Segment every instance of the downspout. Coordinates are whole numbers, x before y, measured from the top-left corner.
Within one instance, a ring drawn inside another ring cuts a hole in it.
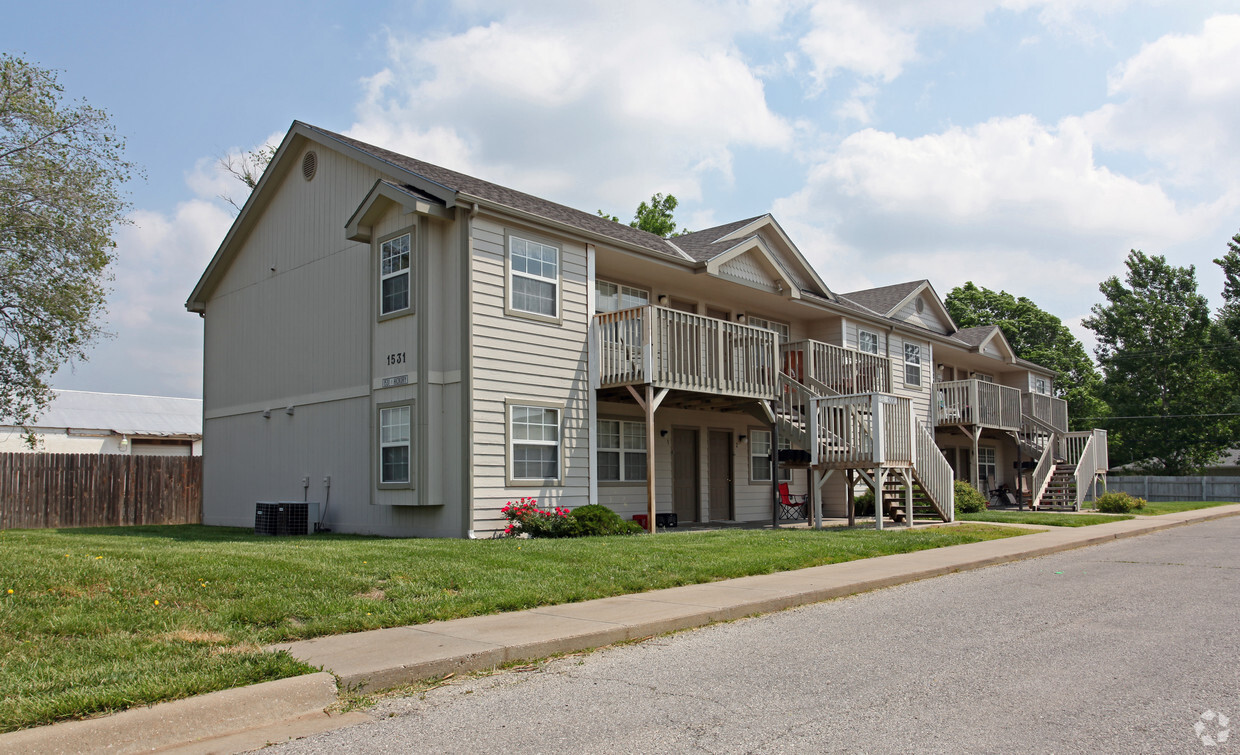
[[[467,216],[457,212],[460,219],[461,274],[461,338],[459,355],[461,378],[461,488],[462,534],[467,539],[474,539],[473,471],[472,464],[473,453],[472,410],[473,399],[472,386],[473,363],[472,353],[472,223],[479,210],[477,203],[473,203]]]

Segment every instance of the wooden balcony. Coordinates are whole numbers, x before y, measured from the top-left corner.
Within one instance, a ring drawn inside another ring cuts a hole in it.
[[[783,371],[812,388],[825,388],[832,393],[843,395],[866,393],[891,393],[891,362],[887,358],[812,340],[801,340],[781,345]]]
[[[1052,427],[1061,434],[1068,431],[1068,409],[1065,401],[1048,395],[1027,392],[1022,394],[1021,400],[1022,412]]]
[[[651,384],[655,388],[742,398],[775,399],[778,391],[778,334],[768,330],[656,306],[643,306],[594,316],[595,345],[597,349],[598,387],[603,389],[633,385]]]
[[[995,428],[1004,430],[1019,431],[1022,424],[1022,395],[1018,389],[974,379],[935,383],[936,421],[937,426],[966,425]]]

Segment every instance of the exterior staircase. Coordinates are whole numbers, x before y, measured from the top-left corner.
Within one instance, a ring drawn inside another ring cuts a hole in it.
[[[933,434],[913,417],[908,401],[884,394],[856,394],[842,396],[824,384],[811,380],[807,386],[782,372],[778,375],[779,399],[770,406],[781,437],[787,438],[794,449],[802,451],[807,458],[796,467],[808,467],[810,458],[819,458],[818,470],[849,468],[874,471],[880,466],[887,470],[885,488],[895,486],[903,490],[902,471],[908,474],[914,488],[914,519],[954,520],[954,493],[951,468],[934,442]],[[908,454],[884,457],[882,464],[874,462],[872,451],[880,445],[880,441],[890,444],[894,454]],[[906,513],[903,492],[893,510],[886,505],[888,494],[884,489],[884,510],[904,520]],[[831,406],[814,418],[815,402],[823,399]],[[870,401],[887,404],[887,411],[879,412]],[[876,420],[876,415],[891,423],[885,427]]]
[[[1077,502],[1076,469],[1076,464],[1058,463],[1054,467],[1044,493],[1038,503],[1037,509],[1048,508],[1080,510]]]
[[[906,502],[906,490],[903,480],[888,478],[883,490],[883,511],[896,522],[907,521]],[[922,485],[914,478],[912,502],[913,514],[913,520],[944,520],[944,514]]]

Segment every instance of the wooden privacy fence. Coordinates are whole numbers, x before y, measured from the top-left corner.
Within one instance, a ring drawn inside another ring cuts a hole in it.
[[[200,523],[202,500],[202,457],[77,454],[0,453],[0,529]]]
[[[1112,475],[1107,478],[1106,489],[1111,492],[1125,492],[1152,502],[1190,501],[1199,500],[1240,502],[1240,477],[1232,476],[1122,476]]]

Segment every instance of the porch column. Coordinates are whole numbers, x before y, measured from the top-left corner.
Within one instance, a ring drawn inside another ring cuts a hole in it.
[[[655,450],[655,437],[654,414],[655,405],[653,384],[647,383],[645,387],[645,402],[646,428],[647,464],[647,531],[653,535],[656,530],[656,493],[654,456]]]
[[[846,495],[846,510],[849,527],[855,526],[856,522],[855,499],[855,487],[856,479],[853,470],[849,469],[846,473],[846,482],[847,486]]]
[[[876,469],[875,476],[875,528],[880,531],[884,529],[883,518],[883,506],[884,490],[888,472],[885,467],[880,466]]]
[[[913,506],[913,481],[911,473],[908,469],[903,469],[902,474],[905,485],[905,505],[906,523],[909,528],[914,527]]]
[[[771,520],[773,530],[778,527],[778,513],[781,501],[779,486],[778,433],[778,422],[772,421],[771,426],[771,444],[770,448],[772,499]]]

